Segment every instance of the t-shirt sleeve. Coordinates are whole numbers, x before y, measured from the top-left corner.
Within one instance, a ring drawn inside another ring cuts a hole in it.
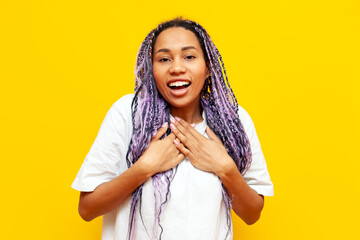
[[[259,194],[267,196],[273,196],[274,192],[273,185],[269,173],[267,169],[267,165],[263,154],[259,140],[252,120],[248,113],[241,107],[239,105],[239,116],[244,128],[250,142],[252,154],[252,159],[251,164],[248,170],[244,173],[244,178],[248,185],[253,189]]]
[[[132,127],[131,118],[131,109],[132,95],[126,95],[113,104],[102,123],[96,138],[81,167],[72,185],[73,188],[79,191],[90,192],[102,183],[110,181],[118,176],[127,169],[126,159],[126,155],[131,136]]]

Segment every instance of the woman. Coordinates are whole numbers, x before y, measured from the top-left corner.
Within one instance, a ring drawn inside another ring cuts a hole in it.
[[[104,215],[102,239],[232,239],[230,207],[243,220],[250,225],[258,220],[264,204],[263,195],[273,195],[273,188],[253,123],[249,115],[240,107],[229,85],[221,56],[205,30],[198,24],[189,20],[175,19],[160,25],[148,34],[141,46],[138,54],[135,73],[136,77],[135,94],[124,96],[113,105],[102,124],[99,133],[72,186],[81,192],[79,206],[79,212],[82,218],[89,221],[98,216]]]

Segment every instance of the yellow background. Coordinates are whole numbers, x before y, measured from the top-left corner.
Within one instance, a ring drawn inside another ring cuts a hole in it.
[[[206,28],[223,56],[230,81],[240,104],[250,113],[256,126],[275,189],[275,197],[267,197],[260,221],[249,227],[234,216],[234,239],[360,239],[359,228],[359,127],[359,14],[358,1],[283,0],[241,1],[109,1],[15,1],[3,0],[0,4],[0,28],[1,180],[1,224],[0,239],[100,239],[101,217],[87,224],[77,214],[78,194],[70,186],[96,136],[101,123],[110,106],[120,97],[133,91],[134,80],[133,71],[137,51],[146,34],[160,22],[181,15],[199,22]]]

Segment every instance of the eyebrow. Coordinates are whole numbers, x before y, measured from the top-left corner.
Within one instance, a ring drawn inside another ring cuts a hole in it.
[[[197,48],[193,46],[185,46],[187,47],[183,47],[182,46],[181,51],[185,51],[190,49],[194,49],[197,50]],[[170,52],[170,49],[164,48],[163,49],[159,49],[156,53],[163,52]]]

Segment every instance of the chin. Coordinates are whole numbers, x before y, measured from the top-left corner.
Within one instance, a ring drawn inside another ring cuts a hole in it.
[[[171,101],[167,101],[171,107],[178,108],[182,108],[191,107],[191,106],[200,104],[199,98],[198,100],[194,99],[195,100],[189,99],[171,99]]]

